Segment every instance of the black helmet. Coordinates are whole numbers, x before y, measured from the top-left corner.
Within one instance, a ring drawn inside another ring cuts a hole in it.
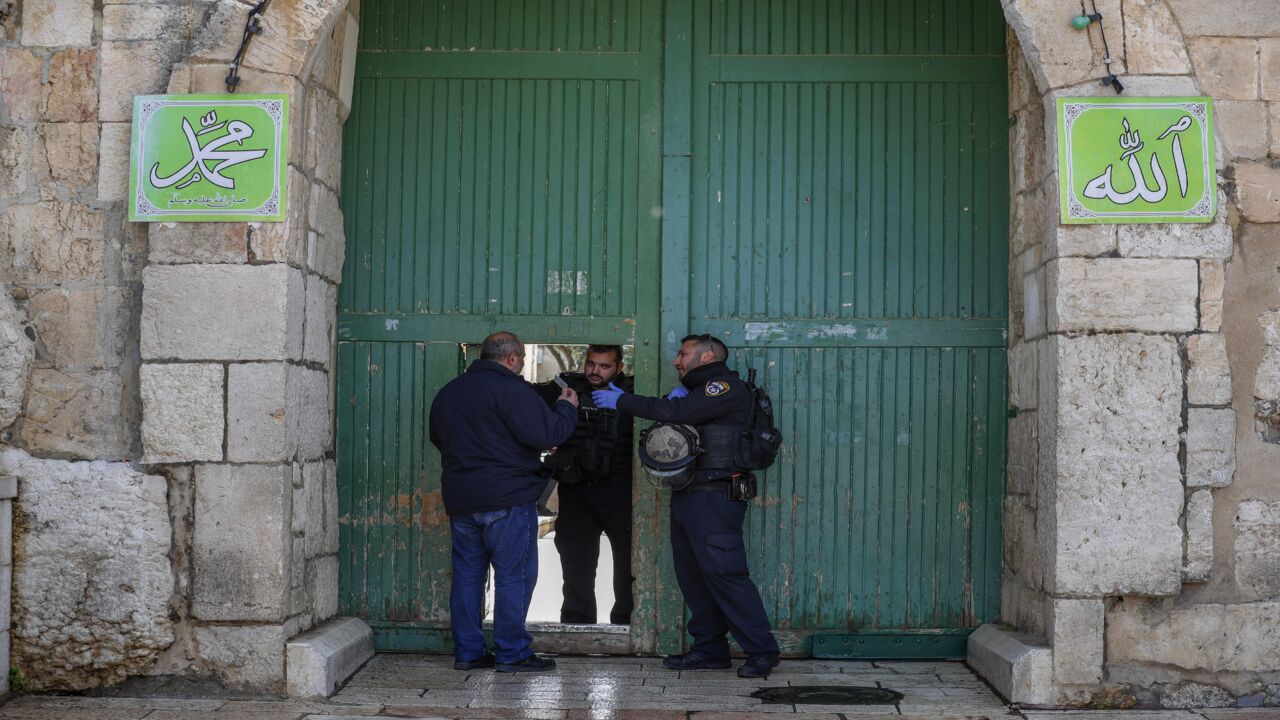
[[[688,425],[658,422],[642,431],[638,445],[638,453],[642,466],[651,479],[656,479],[655,485],[679,490],[688,485],[691,480],[689,470],[696,459],[703,451],[697,430]]]

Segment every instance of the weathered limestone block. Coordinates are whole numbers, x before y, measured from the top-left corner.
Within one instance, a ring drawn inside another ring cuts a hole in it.
[[[285,649],[286,637],[283,625],[222,626],[199,626],[195,628],[196,645],[200,656],[222,682],[232,688],[282,692],[285,679]]]
[[[56,0],[25,0],[22,4],[22,26],[21,41],[24,46],[87,46],[91,44],[94,19],[94,8],[92,2]]]
[[[311,104],[308,120],[307,146],[308,164],[314,168],[314,179],[327,187],[336,190],[340,187],[342,150],[342,123],[339,117],[339,107],[337,99],[329,93],[322,91],[315,91],[308,96]]]
[[[63,187],[70,195],[76,195],[95,182],[95,175],[98,164],[98,128],[96,123],[50,123],[38,126],[36,132],[37,141],[35,151],[36,170],[43,192],[50,196],[54,196],[57,187]]]
[[[1186,341],[1186,346],[1189,365],[1187,376],[1187,390],[1188,402],[1193,405],[1222,405],[1230,403],[1232,395],[1230,370],[1225,336],[1219,333],[1190,335]]]
[[[336,195],[321,185],[314,185],[311,190],[309,219],[311,229],[317,236],[313,242],[314,252],[309,253],[309,266],[316,272],[332,282],[340,282],[345,250],[345,236],[341,206]]]
[[[1125,3],[1123,24],[1125,40],[1125,55],[1128,72],[1138,74],[1165,74],[1169,75],[1188,74],[1190,70],[1190,62],[1186,52],[1183,37],[1166,3],[1161,0],[1130,0]]]
[[[1233,251],[1233,232],[1227,221],[1226,198],[1224,193],[1218,193],[1218,215],[1214,222],[1209,224],[1178,223],[1168,224],[1129,224],[1116,226],[1119,253],[1126,257],[1177,258],[1229,258]]]
[[[1186,36],[1236,36],[1251,37],[1271,34],[1273,28],[1280,27],[1280,6],[1270,3],[1259,3],[1254,0],[1167,0]]]
[[[286,203],[286,219],[281,222],[250,224],[249,242],[253,257],[256,261],[286,263],[299,268],[305,265],[307,234],[307,218],[310,183],[295,166],[290,165],[287,172]]]
[[[43,63],[39,57],[25,48],[5,47],[0,49],[0,87],[2,91],[4,103],[11,122],[33,122],[39,120],[47,98],[47,88],[42,86]]]
[[[1039,449],[1038,427],[1039,419],[1035,411],[1020,411],[1017,415],[1009,420],[1008,433],[1009,434],[1007,472],[1009,493],[1028,495],[1034,499],[1038,468],[1037,462]]]
[[[1280,38],[1271,37],[1259,39],[1260,55],[1261,85],[1262,98],[1266,100],[1280,100]],[[1280,23],[1280,16],[1276,19]]]
[[[1188,40],[1188,46],[1203,92],[1217,100],[1254,100],[1258,98],[1259,67],[1259,46],[1257,40],[1225,37],[1195,37]]]
[[[296,501],[294,506],[295,518],[294,529],[303,533],[305,541],[305,558],[311,559],[323,554],[325,537],[324,526],[326,519],[324,504],[325,498],[326,468],[324,462],[314,462],[303,465],[302,513],[299,513],[299,507]],[[302,523],[297,523],[297,517],[302,514]]]
[[[336,464],[334,460],[326,460],[324,464],[323,491],[324,513],[322,526],[323,532],[322,542],[318,552],[325,554],[337,553],[339,548],[338,494]]]
[[[295,348],[290,329],[296,325],[300,336],[303,301],[302,279],[299,271],[281,264],[255,266],[235,265],[190,265],[148,266],[143,273],[144,288],[142,318],[141,351],[145,359],[256,360],[281,360],[299,357],[302,343]]]
[[[11,205],[0,217],[0,274],[8,267],[8,280],[33,284],[51,284],[67,280],[95,277],[101,272],[102,266],[104,220],[100,212],[80,204],[56,201]]]
[[[224,395],[224,367],[216,364],[167,363],[163,364],[144,364],[140,369],[140,389],[143,406],[142,436],[145,462],[155,463],[221,460],[223,455]]]
[[[1061,258],[1048,263],[1048,327],[1049,331],[1128,330],[1155,332],[1187,332],[1197,327],[1196,306],[1198,294],[1198,264],[1190,260],[1162,260]]]
[[[1240,162],[1235,165],[1236,202],[1244,219],[1257,223],[1271,223],[1280,222],[1280,168],[1275,168],[1266,163],[1254,162]]]
[[[1212,523],[1213,507],[1212,490],[1205,489],[1193,492],[1188,499],[1185,511],[1186,543],[1183,576],[1184,582],[1205,582],[1209,580],[1211,572],[1213,549],[1213,530]]]
[[[1096,225],[1059,225],[1048,234],[1049,241],[1046,248],[1047,257],[1095,257],[1116,251],[1117,245],[1117,226],[1108,224]]]
[[[289,438],[286,414],[286,403],[288,366],[283,363],[232,364],[228,370],[227,459],[233,462],[277,462],[287,460],[295,454]]]
[[[39,454],[89,459],[110,460],[126,459],[132,455],[128,425],[123,415],[122,380],[117,370],[85,371],[63,371],[51,368],[33,368],[30,375],[24,412],[17,423],[15,432],[23,447]]]
[[[55,288],[34,292],[26,305],[31,325],[35,328],[39,342],[39,356],[61,369],[90,369],[119,367],[124,359],[130,323],[129,291],[121,288]]]
[[[0,284],[0,432],[10,426],[17,418],[21,411],[29,374],[34,355],[34,333],[29,335],[26,315],[12,300],[6,287]]]
[[[193,564],[192,614],[200,620],[280,622],[284,619],[288,577],[287,568],[291,519],[291,470],[289,465],[199,465],[196,470],[195,525],[192,548]]]
[[[1178,458],[1182,397],[1182,372],[1176,340],[1163,337],[1125,334],[1049,338],[1046,350],[1055,369],[1042,393],[1049,392],[1053,407],[1041,406],[1041,442],[1053,449],[1049,466],[1053,496],[1040,498],[1039,506],[1049,515],[1056,538],[1044,565],[1052,575],[1045,589],[1055,593],[1094,596],[1121,594],[1164,595],[1179,591],[1184,539],[1179,523],[1185,499]],[[1040,463],[1046,468],[1043,448]]]
[[[1235,578],[1241,587],[1257,598],[1274,598],[1280,591],[1280,555],[1275,551],[1280,545],[1280,502],[1266,502],[1254,500],[1247,500],[1240,503],[1235,520]],[[1272,625],[1276,624],[1273,616]]]
[[[1045,269],[1043,268],[1022,275],[1023,319],[1023,326],[1026,340],[1042,337],[1046,332],[1047,315],[1045,311]]]
[[[125,200],[128,190],[129,156],[131,138],[131,123],[102,123],[98,153],[99,158],[97,196],[99,201],[110,201]]]
[[[66,49],[54,53],[49,62],[48,72],[42,100],[44,119],[53,122],[91,122],[95,120],[98,109],[98,88],[96,77],[98,57],[95,51],[84,49]]]
[[[1009,348],[1008,354],[1009,376],[1010,380],[1009,391],[1009,402],[1011,406],[1024,410],[1035,409],[1037,402],[1037,365],[1038,353],[1035,341],[1019,343]]]
[[[26,128],[14,126],[0,126],[0,199],[16,198],[25,193],[28,185],[27,178],[31,162],[31,142]]]
[[[133,99],[137,95],[157,94],[166,91],[171,66],[180,61],[184,53],[186,34],[172,33],[163,39],[137,42],[103,41],[101,48],[101,84],[99,96],[100,120],[111,122],[126,122],[131,120]]]
[[[1280,602],[1263,602],[1228,605],[1200,604],[1174,608],[1164,603],[1126,597],[1107,610],[1107,655],[1109,664],[1136,662],[1163,664],[1185,669],[1219,673],[1260,671],[1268,672],[1280,666],[1280,625],[1275,621],[1280,615]]]
[[[1230,156],[1246,158],[1263,158],[1267,156],[1270,143],[1268,134],[1269,116],[1267,103],[1260,101],[1240,101],[1222,100],[1214,103],[1214,121],[1218,136],[1222,140],[1226,153]]]
[[[175,583],[168,553],[172,542],[164,477],[142,474],[126,464],[35,459],[17,449],[0,452],[0,474],[18,475],[20,493],[16,506],[23,530],[15,547],[13,599],[13,662],[33,690],[78,690],[112,683],[147,671],[158,655],[175,640],[168,607]]]
[[[107,4],[103,6],[102,37],[106,41],[129,40],[161,40],[190,33],[196,14],[196,7],[186,4],[155,3],[138,5],[130,4]]]
[[[1057,88],[1093,80],[1102,64],[1103,51],[1100,35],[1095,26],[1084,32],[1066,33],[1059,29],[1070,19],[1070,10],[1065,16],[1061,4],[1040,0],[1007,0],[1004,4],[1006,20],[1016,33],[1041,88]],[[1120,0],[1099,0],[1098,10],[1107,18],[1121,18]],[[1123,58],[1116,57],[1111,67],[1117,74],[1125,74]]]
[[[1101,598],[1078,599],[1051,598],[1047,601],[1053,652],[1054,681],[1063,684],[1093,684],[1101,681],[1104,656],[1104,606]]]
[[[1003,549],[1004,571],[1011,574],[1027,576],[1031,565],[1034,561],[1032,550],[1036,541],[1035,520],[1035,510],[1025,496],[1008,495],[1002,501],[1003,525],[1005,540]]]
[[[1188,411],[1188,424],[1186,434],[1186,486],[1191,487],[1223,487],[1232,483],[1235,469],[1235,412],[1232,408],[1221,409],[1193,408]]]
[[[1268,157],[1272,159],[1280,158],[1280,102],[1273,102],[1270,106],[1269,119],[1270,131],[1272,140],[1268,152]]]
[[[245,223],[154,223],[150,224],[149,247],[149,262],[164,264],[210,263],[228,264],[248,262],[248,240],[249,226]]]
[[[1223,305],[1223,293],[1225,285],[1225,268],[1223,262],[1219,260],[1201,260],[1200,265],[1200,328],[1207,332],[1218,332],[1221,328]]]
[[[310,561],[309,582],[308,594],[311,600],[312,614],[315,622],[321,622],[335,616],[338,610],[338,575],[339,565],[337,556],[329,555]]]
[[[327,449],[331,447],[331,432],[329,392],[329,377],[327,373],[300,366],[290,365],[289,372],[286,416],[292,440],[296,447],[297,458],[304,461],[321,459]]]
[[[329,365],[336,322],[337,287],[314,275],[307,278],[306,291],[306,320],[303,359],[325,366]]]

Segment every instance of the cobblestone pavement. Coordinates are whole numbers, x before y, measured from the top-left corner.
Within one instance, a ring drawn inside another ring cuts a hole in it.
[[[891,717],[924,720],[977,720],[1015,717],[1042,720],[1280,720],[1280,710],[1248,710],[1089,712],[1020,711],[1007,706],[962,663],[785,661],[766,682],[742,680],[731,671],[671,672],[655,658],[561,657],[554,673],[509,675],[485,671],[461,672],[452,670],[449,657],[383,654],[372,659],[337,695],[326,701],[304,702],[267,699],[180,697],[128,697],[126,693],[105,697],[33,695],[18,697],[0,707],[0,717],[33,720],[354,720],[376,717],[439,719],[632,720],[856,720]],[[851,686],[892,689],[904,696],[896,704],[882,705],[765,704],[750,694],[762,687]]]

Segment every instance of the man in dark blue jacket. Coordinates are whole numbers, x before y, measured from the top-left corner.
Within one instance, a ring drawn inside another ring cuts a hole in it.
[[[451,523],[452,575],[450,606],[456,670],[492,667],[505,672],[543,671],[555,668],[555,661],[533,654],[525,622],[537,575],[537,500],[546,482],[539,454],[571,438],[578,421],[576,392],[567,388],[551,409],[517,373],[524,360],[524,346],[513,333],[497,332],[484,339],[479,359],[437,393],[430,411],[430,441],[442,452],[442,499]],[[485,578],[491,564],[495,575],[494,654],[488,654],[481,627]]]

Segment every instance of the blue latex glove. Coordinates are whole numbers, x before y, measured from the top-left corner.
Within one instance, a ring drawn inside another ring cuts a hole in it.
[[[609,409],[616,410],[618,399],[625,393],[611,382],[608,389],[599,389],[592,392],[593,401],[598,408]]]
[[[686,397],[689,395],[688,389],[682,385],[678,385],[669,392],[666,398],[670,400]]]

